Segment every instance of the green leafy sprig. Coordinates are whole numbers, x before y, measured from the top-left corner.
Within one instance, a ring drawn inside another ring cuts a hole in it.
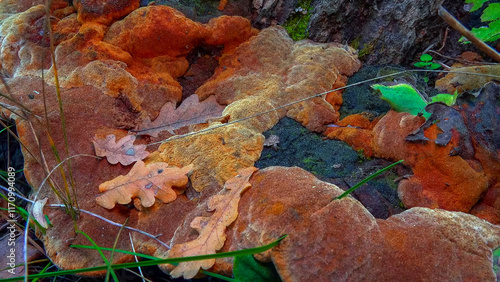
[[[370,87],[381,92],[380,98],[385,101],[388,102],[392,109],[398,112],[406,112],[415,115],[422,115],[425,119],[429,118],[431,114],[425,111],[425,108],[428,104],[440,102],[444,103],[449,106],[453,106],[456,101],[458,95],[457,91],[452,95],[444,93],[435,95],[428,103],[421,94],[417,92],[413,86],[406,84],[399,84],[391,86],[387,86],[379,84],[375,84]]]
[[[493,42],[500,39],[500,3],[489,3],[487,8],[483,12],[480,18],[483,23],[488,23],[487,25],[477,28],[472,28],[471,31],[474,35],[480,39],[485,42]],[[481,8],[489,0],[466,0],[465,3],[474,4],[470,11],[473,12]],[[468,44],[471,42],[464,37],[461,37],[458,41],[464,44]]]

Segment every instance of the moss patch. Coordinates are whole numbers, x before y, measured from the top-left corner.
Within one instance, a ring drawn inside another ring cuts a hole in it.
[[[295,41],[304,39],[308,37],[308,25],[311,15],[312,8],[310,4],[311,4],[311,0],[301,0],[283,25],[283,26],[287,31],[290,37]]]
[[[298,166],[314,174],[319,177],[337,178],[346,176],[356,172],[356,166],[358,165],[359,157],[355,150],[348,146],[345,142],[334,140],[324,140],[315,133],[310,132],[299,123],[292,119],[288,118],[283,118],[278,124],[263,134],[267,137],[272,134],[277,135],[280,140],[277,151],[271,147],[264,148],[260,159],[256,162],[255,166],[261,168],[272,166]]]

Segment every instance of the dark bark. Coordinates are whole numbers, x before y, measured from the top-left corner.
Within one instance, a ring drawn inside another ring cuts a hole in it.
[[[277,24],[282,25],[286,20],[290,14],[293,9],[297,6],[299,0],[253,0],[252,3],[252,21],[254,26],[258,28],[263,28],[267,27],[272,24]]]
[[[347,1],[333,1],[335,5],[330,0],[318,0],[313,3],[315,9],[310,21],[309,30],[311,39],[319,42],[344,40],[348,42],[359,41],[359,49],[364,61],[369,64],[402,63],[409,58],[415,57],[417,51],[421,51],[431,44],[440,45],[439,33],[447,27],[437,14],[438,8],[445,0],[407,0],[399,1],[389,0],[369,1],[365,0]]]
[[[379,0],[375,1],[365,0],[313,0],[311,4],[313,8],[309,24],[309,38],[318,42],[340,42],[356,46],[365,64],[404,64],[418,59],[418,55],[433,43],[436,50],[441,46],[447,24],[437,15],[438,7],[446,0]],[[253,20],[255,26],[260,28],[273,23],[283,24],[297,4],[298,0],[253,0]],[[453,12],[463,5],[462,1],[451,1],[445,5],[449,11]]]

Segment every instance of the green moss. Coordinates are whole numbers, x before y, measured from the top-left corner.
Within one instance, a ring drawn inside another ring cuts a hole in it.
[[[304,39],[308,37],[308,25],[311,15],[312,8],[310,5],[312,0],[300,0],[296,8],[292,14],[291,14],[283,25],[283,26],[287,31],[290,37],[295,41]]]
[[[302,134],[306,134],[310,133],[309,130],[305,129],[307,128],[302,127],[299,129],[299,133]]]
[[[366,56],[370,54],[374,51],[375,44],[374,42],[370,42],[368,43],[363,45],[363,48],[358,52],[358,56],[361,60],[362,59]]]
[[[393,173],[387,173],[385,177],[387,185],[395,191],[397,191],[398,187],[397,180],[399,178],[397,174]]]
[[[307,165],[309,165],[314,164],[318,162],[318,159],[312,157],[308,157],[308,158],[303,159],[303,163]]]
[[[283,166],[290,167],[295,166],[303,168],[316,175],[331,178],[337,178],[345,176],[352,171],[356,171],[356,167],[358,158],[356,152],[344,142],[335,140],[322,140],[321,135],[310,132],[295,120],[285,117],[271,130],[280,138],[279,150],[275,151],[272,147],[264,147],[261,158],[255,164],[256,167],[262,168],[272,166]],[[273,158],[265,158],[266,154],[271,154]],[[341,164],[339,168],[332,168],[336,164]],[[264,135],[269,137],[269,133],[265,132]]]
[[[360,48],[361,36],[357,36],[350,44],[351,47],[357,50],[358,50],[359,46]]]
[[[320,167],[324,165],[324,161],[320,159],[313,157],[308,157],[302,160],[305,169],[316,175],[319,173],[318,170]]]
[[[365,161],[369,159],[367,158],[366,158],[364,153],[364,149],[358,149],[360,150],[356,150],[357,156],[358,154],[358,161],[359,163],[363,163]]]
[[[321,136],[319,135],[312,135],[312,139],[320,142],[321,141],[323,140]]]

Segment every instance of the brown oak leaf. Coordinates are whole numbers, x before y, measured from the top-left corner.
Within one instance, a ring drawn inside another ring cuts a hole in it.
[[[177,197],[177,193],[171,187],[176,187],[180,188],[185,186],[188,182],[187,174],[193,169],[193,164],[182,168],[174,167],[169,167],[167,163],[161,162],[151,163],[147,165],[142,161],[137,161],[126,176],[119,176],[112,180],[102,183],[99,187],[99,191],[104,193],[96,198],[97,203],[104,208],[110,209],[114,207],[116,203],[123,204],[127,204],[131,202],[132,198],[139,198],[143,207],[149,207],[153,205],[155,201],[155,197],[166,203],[173,202]]]
[[[225,108],[217,103],[215,96],[211,96],[200,103],[197,94],[193,94],[184,100],[179,107],[175,110],[175,104],[170,102],[165,104],[162,108],[157,118],[153,122],[147,117],[140,126],[135,131],[139,135],[149,135],[154,137],[158,137],[159,132],[166,130],[172,134],[175,134],[174,130],[190,125],[207,122],[207,119],[220,117],[224,109]]]
[[[114,134],[106,135],[106,138],[100,139],[95,136],[93,142],[96,153],[96,155],[102,157],[106,157],[109,163],[114,164],[120,163],[125,166],[137,161],[141,160],[145,158],[149,155],[149,151],[145,151],[146,145],[133,145],[136,138],[134,135],[128,135],[122,138],[117,142]]]
[[[214,254],[223,246],[226,239],[225,229],[238,217],[238,204],[242,193],[252,186],[248,181],[257,168],[253,167],[249,167],[240,170],[238,175],[226,181],[224,189],[216,195],[212,196],[208,201],[208,211],[216,211],[209,217],[197,217],[191,222],[190,226],[198,231],[199,235],[197,239],[184,243],[174,245],[169,252],[169,258]],[[186,279],[191,279],[199,272],[200,268],[208,269],[214,265],[215,259],[202,260],[185,262],[179,263],[170,273],[173,278],[182,276]]]

